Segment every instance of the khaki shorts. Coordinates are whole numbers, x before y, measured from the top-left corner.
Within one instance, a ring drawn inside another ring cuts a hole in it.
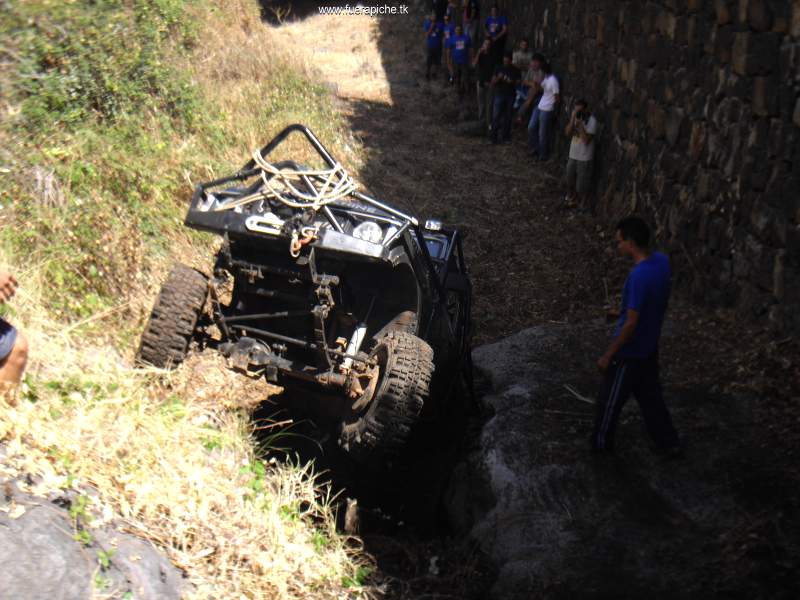
[[[566,174],[567,183],[570,189],[574,189],[578,194],[586,194],[591,191],[592,185],[593,161],[580,161],[570,158],[567,163]]]

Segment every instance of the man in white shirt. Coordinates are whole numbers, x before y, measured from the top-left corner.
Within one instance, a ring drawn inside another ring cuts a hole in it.
[[[567,199],[567,207],[576,207],[576,197],[583,206],[588,206],[588,200],[592,185],[594,149],[594,137],[597,131],[597,120],[589,111],[589,106],[586,100],[580,99],[576,102],[566,129],[566,136],[572,136],[566,172],[568,190]]]
[[[542,95],[536,108],[533,112],[528,127],[528,141],[533,157],[540,162],[546,162],[549,157],[549,147],[550,133],[556,109],[557,109],[560,95],[560,88],[558,80],[553,74],[549,62],[544,61],[542,68],[545,76],[541,83]]]

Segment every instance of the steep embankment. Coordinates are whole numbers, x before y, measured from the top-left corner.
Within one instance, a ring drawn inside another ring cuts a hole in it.
[[[114,549],[102,544],[101,527],[110,524],[152,541],[184,572],[197,598],[358,597],[366,571],[359,556],[335,530],[330,503],[306,468],[263,463],[254,452],[249,411],[271,391],[227,372],[221,364],[200,357],[172,375],[131,369],[134,346],[156,284],[174,255],[189,263],[205,264],[213,240],[187,231],[180,226],[191,184],[238,167],[250,151],[290,121],[305,121],[353,160],[357,150],[332,106],[326,88],[312,82],[304,68],[279,49],[262,23],[255,3],[169,0],[141,3],[107,0],[91,3],[66,3],[45,0],[0,6],[0,106],[1,260],[22,282],[16,298],[3,307],[4,314],[25,332],[31,343],[31,360],[17,406],[0,401],[0,463],[5,492],[0,507],[12,520],[24,514],[26,493],[49,497],[69,506],[68,516],[76,541],[82,543],[95,594],[140,594],[109,577]]]

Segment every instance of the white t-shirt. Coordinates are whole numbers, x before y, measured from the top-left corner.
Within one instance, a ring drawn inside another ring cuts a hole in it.
[[[578,136],[576,135],[572,137],[569,154],[569,158],[579,161],[589,161],[593,159],[594,149],[594,139],[592,138],[587,144]],[[591,115],[586,123],[585,128],[586,133],[593,136],[596,134],[598,125],[595,116]]]
[[[539,110],[544,111],[551,111],[554,109],[556,100],[555,96],[560,93],[560,89],[558,80],[554,75],[550,74],[543,80],[541,84],[543,91],[542,96],[538,105]]]

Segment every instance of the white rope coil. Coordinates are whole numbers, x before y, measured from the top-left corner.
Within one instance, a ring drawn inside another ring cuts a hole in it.
[[[229,210],[259,200],[273,198],[292,208],[317,211],[326,205],[345,198],[357,190],[357,185],[341,164],[337,162],[330,169],[318,170],[304,170],[289,168],[278,168],[268,162],[257,149],[253,154],[254,163],[261,169],[261,177],[264,187],[256,193],[244,197],[231,200],[217,207],[215,211]],[[297,187],[296,183],[300,183],[311,190],[303,191]],[[320,184],[311,177],[324,179]]]

